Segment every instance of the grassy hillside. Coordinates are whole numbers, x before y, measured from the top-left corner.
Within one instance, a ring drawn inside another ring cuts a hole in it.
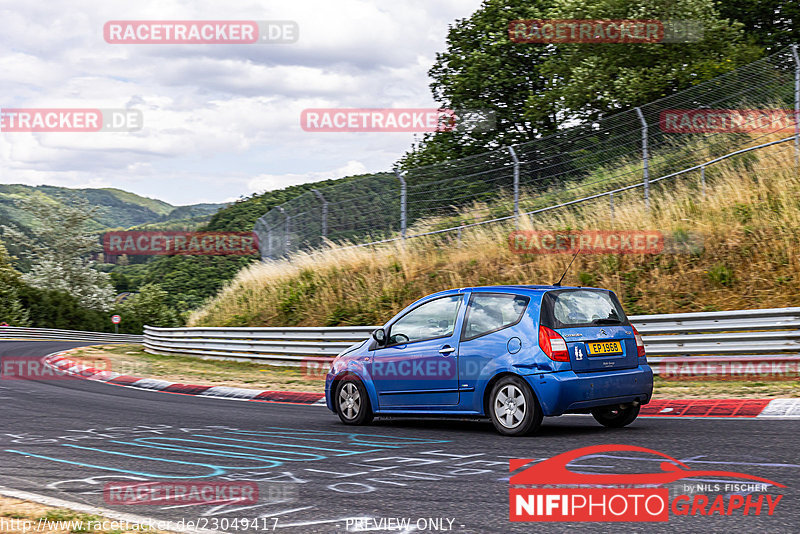
[[[97,209],[92,222],[95,230],[100,231],[110,228],[125,228],[152,223],[158,223],[178,219],[202,218],[207,219],[225,204],[202,204],[177,207],[159,200],[140,196],[123,190],[110,188],[100,189],[74,189],[51,186],[31,186],[16,184],[0,184],[0,224],[13,224],[24,229],[36,223],[17,203],[21,200],[37,198],[47,202],[66,205],[73,204],[81,198]]]
[[[577,258],[564,283],[606,287],[619,292],[628,313],[659,313],[800,305],[800,174],[795,166],[792,146],[786,143],[707,169],[707,195],[701,195],[697,175],[651,189],[652,209],[648,213],[640,199],[641,191],[616,198],[615,218],[610,217],[607,199],[521,221],[521,228],[550,229],[582,229],[659,230],[672,237],[700,236],[702,247],[690,253],[649,255],[584,255]],[[298,253],[289,260],[255,264],[243,270],[222,292],[191,316],[191,325],[257,326],[379,324],[421,295],[446,288],[504,283],[553,283],[571,258],[561,255],[518,255],[509,251],[508,236],[513,226],[495,225],[466,230],[458,242],[454,236],[415,239],[379,247],[343,249],[334,247],[312,253]],[[439,227],[443,221],[429,220],[419,227]],[[470,218],[469,210],[464,210],[462,221]]]
[[[211,218],[208,224],[208,230],[219,231],[251,231],[257,219],[278,205],[293,199],[315,188],[324,188],[329,186],[376,175],[369,174],[363,174],[291,186],[278,190],[273,190],[243,198],[216,212]]]
[[[258,259],[254,257],[222,256],[173,256],[148,259],[145,265],[116,266],[111,274],[118,291],[134,291],[146,283],[156,283],[168,292],[170,306],[182,313],[197,308],[206,300],[214,295],[242,269]],[[197,230],[218,231],[251,231],[257,219],[272,208],[315,188],[358,178],[354,176],[338,179],[292,186],[279,190],[269,191],[241,199],[215,212],[207,222],[198,226]],[[176,219],[168,222],[143,225],[141,229],[179,229],[198,219]],[[191,215],[190,211],[183,215]]]

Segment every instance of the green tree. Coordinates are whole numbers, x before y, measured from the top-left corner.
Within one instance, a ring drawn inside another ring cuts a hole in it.
[[[768,52],[774,52],[786,46],[793,44],[800,44],[800,2],[796,0],[717,0],[716,5],[721,17],[739,22],[743,25],[748,36],[757,44],[765,47]]]
[[[140,288],[138,293],[116,306],[116,311],[121,316],[127,330],[141,331],[143,325],[166,327],[180,326],[181,322],[177,313],[168,303],[168,293],[156,284],[146,284]]]
[[[637,106],[704,81],[759,58],[763,53],[762,49],[748,41],[741,23],[728,21],[716,9],[713,0],[485,0],[480,8],[468,18],[456,21],[449,31],[446,51],[437,55],[436,62],[429,72],[434,99],[446,108],[480,108],[495,111],[498,120],[496,130],[474,135],[445,132],[425,135],[399,162],[403,168],[439,162],[546,135],[578,120],[588,120]],[[537,44],[512,42],[508,35],[508,22],[519,19],[647,19],[700,21],[704,28],[703,40],[691,43],[595,44]]]
[[[94,211],[85,200],[78,199],[71,207],[37,199],[31,199],[18,203],[35,219],[35,225],[30,229],[31,237],[12,227],[4,227],[5,236],[23,245],[20,255],[31,260],[31,271],[23,275],[23,281],[30,286],[42,289],[65,292],[75,295],[82,306],[108,311],[112,303],[113,291],[108,275],[95,269],[95,262],[91,260],[91,255],[98,252],[100,248],[97,236],[91,232],[90,227]]]
[[[401,160],[401,167],[408,168],[460,157],[484,151],[492,147],[527,141],[539,135],[553,131],[556,125],[556,116],[533,123],[523,114],[528,98],[546,89],[547,80],[540,72],[541,64],[556,51],[549,47],[524,45],[511,41],[508,36],[509,21],[528,18],[544,18],[546,12],[556,4],[557,0],[485,0],[480,8],[469,17],[455,21],[448,31],[446,51],[436,54],[436,61],[428,73],[432,80],[430,85],[434,98],[442,108],[488,110],[494,113],[496,124],[493,131],[475,133],[467,132],[441,132],[425,134]]]
[[[692,21],[702,23],[703,37],[696,42],[625,44],[558,44],[559,53],[549,58],[542,67],[542,73],[551,80],[546,91],[529,97],[526,107],[526,116],[536,122],[555,113],[562,118],[562,124],[577,119],[595,119],[604,115],[644,104],[715,77],[755,60],[763,55],[762,49],[747,42],[742,24],[722,19],[712,0],[601,0],[589,3],[584,0],[562,0],[550,13],[550,18],[575,19],[653,19],[665,21]]]
[[[10,263],[10,259],[3,244],[0,242],[0,323],[6,323],[12,326],[30,326],[29,314],[23,306],[19,298],[19,290],[22,285],[19,273],[13,269]]]
[[[20,300],[30,316],[31,326],[39,328],[46,328],[108,332],[113,331],[113,326],[109,319],[111,313],[83,307],[74,295],[56,290],[41,289],[23,285],[19,292]],[[123,324],[122,333],[141,333],[141,329],[137,330],[126,330]]]

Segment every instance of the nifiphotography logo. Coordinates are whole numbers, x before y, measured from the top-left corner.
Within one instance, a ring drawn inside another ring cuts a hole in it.
[[[610,444],[585,447],[566,452],[540,462],[532,459],[510,459],[510,472],[525,468],[509,478],[510,522],[667,522],[672,516],[772,516],[784,495],[766,493],[770,487],[781,488],[787,487],[769,479],[734,471],[694,470],[678,460],[655,450],[636,446]],[[579,472],[568,469],[571,463],[587,456],[600,456],[622,462],[625,457],[622,453],[655,455],[661,471],[645,473],[601,473]],[[664,486],[685,479],[695,479],[692,484],[682,483],[676,492]],[[720,483],[721,479],[737,479]]]

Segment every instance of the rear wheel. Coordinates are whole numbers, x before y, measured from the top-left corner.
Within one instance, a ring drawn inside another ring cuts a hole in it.
[[[535,432],[541,424],[543,416],[541,410],[531,389],[521,378],[514,376],[508,376],[500,379],[494,386],[490,394],[488,410],[493,423],[498,432],[504,435],[513,436],[525,435]]]
[[[640,410],[640,404],[616,405],[597,408],[593,409],[591,413],[597,422],[607,427],[614,428],[620,428],[629,425],[638,417]]]
[[[335,398],[335,404],[336,412],[342,422],[346,424],[355,425],[359,425],[368,424],[373,419],[373,415],[370,404],[368,395],[362,382],[356,378],[351,376],[347,376],[340,381]]]

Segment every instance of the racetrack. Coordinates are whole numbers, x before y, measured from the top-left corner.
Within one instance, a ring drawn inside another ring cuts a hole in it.
[[[219,519],[264,517],[264,529],[285,532],[346,532],[347,518],[364,518],[409,518],[413,520],[443,518],[440,530],[466,533],[551,531],[567,532],[575,529],[575,523],[539,524],[509,523],[508,460],[512,458],[547,458],[578,447],[613,443],[648,447],[682,460],[694,469],[726,469],[772,479],[787,486],[774,516],[671,517],[669,523],[643,525],[648,531],[727,532],[740,528],[748,532],[798,532],[799,520],[800,455],[797,448],[800,420],[754,420],[641,418],[627,429],[604,429],[591,418],[577,415],[546,420],[539,435],[525,438],[501,438],[489,422],[388,420],[360,428],[346,427],[324,407],[238,401],[145,391],[76,379],[46,381],[0,380],[3,413],[0,437],[0,486],[148,517],[177,521],[204,519],[201,525],[230,533],[238,530],[219,528]],[[206,479],[259,482],[261,498],[256,505],[218,505],[110,506],[104,503],[102,487],[108,481]],[[0,356],[44,356],[80,344],[73,342],[0,342]],[[626,466],[618,467],[620,458],[595,458],[580,465],[585,471],[656,470],[659,465],[628,457]],[[583,524],[588,530],[629,532],[643,529],[641,524]]]

